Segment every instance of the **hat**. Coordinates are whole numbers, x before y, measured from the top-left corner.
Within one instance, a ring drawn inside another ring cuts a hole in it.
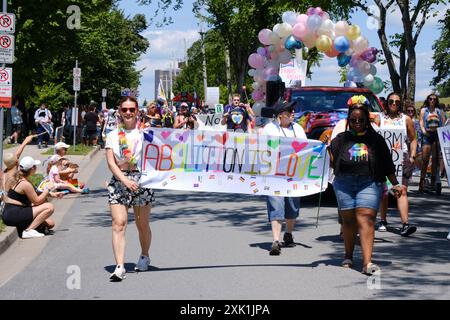
[[[42,162],[38,160],[35,160],[31,157],[30,156],[26,156],[20,160],[20,165],[19,163],[20,169],[27,171],[34,167],[35,166],[39,165]]]
[[[182,102],[180,105],[180,107],[189,107],[187,103],[186,102]]]
[[[53,164],[57,162],[57,161],[61,159],[61,157],[59,155],[55,154],[56,155],[52,155],[48,160],[49,162]]]
[[[352,107],[354,105],[362,105],[366,107],[368,107],[370,104],[369,100],[363,95],[355,95],[348,99],[347,104],[348,107]]]
[[[60,150],[58,149],[64,148],[69,149],[67,148],[71,147],[63,142],[59,142],[55,144],[55,150]]]
[[[294,107],[295,105],[295,101],[290,101],[292,102],[278,102],[273,106],[275,115],[279,115],[281,113],[285,111],[291,111],[295,109]]]
[[[18,159],[17,158],[13,153],[8,153],[4,156],[3,160],[6,167],[6,169],[10,169],[16,165]]]

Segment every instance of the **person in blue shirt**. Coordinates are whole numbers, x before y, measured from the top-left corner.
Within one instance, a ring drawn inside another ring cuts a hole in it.
[[[232,99],[232,104],[225,106],[224,111],[223,117],[221,123],[223,125],[227,125],[227,130],[245,132],[252,133],[251,121],[252,121],[251,117],[247,109],[249,106],[245,105],[241,102],[239,94],[233,94]]]

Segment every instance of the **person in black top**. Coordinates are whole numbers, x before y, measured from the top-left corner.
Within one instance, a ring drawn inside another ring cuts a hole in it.
[[[221,125],[227,125],[228,130],[245,132],[252,133],[251,121],[251,117],[247,109],[250,108],[249,105],[246,105],[240,102],[240,94],[233,94],[232,99],[232,105],[225,106],[224,111],[223,117],[221,121]]]
[[[387,176],[393,185],[392,191],[397,198],[401,196],[402,190],[395,175],[396,170],[391,157],[389,149],[383,137],[374,131],[370,123],[369,110],[363,106],[365,97],[359,96],[350,98],[354,101],[349,109],[347,120],[347,130],[341,133],[332,141],[329,149],[331,161],[335,176],[333,185],[338,203],[338,210],[343,219],[343,230],[345,250],[345,256],[342,266],[351,267],[353,263],[353,254],[356,236],[359,230],[363,261],[363,274],[371,274],[378,270],[377,266],[371,262],[373,246],[375,218],[378,211],[383,189],[383,184]]]
[[[97,113],[95,111],[95,105],[89,105],[89,110],[84,117],[84,119],[86,126],[86,133],[88,144],[89,145],[96,145],[98,136],[97,133],[97,122],[99,121],[99,117]]]

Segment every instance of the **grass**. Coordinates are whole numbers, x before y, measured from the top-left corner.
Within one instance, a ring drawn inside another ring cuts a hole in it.
[[[19,145],[9,144],[3,144],[3,150],[9,149],[14,147]]]
[[[39,184],[44,178],[45,177],[41,174],[35,174],[30,177],[30,181],[33,185],[36,188]]]
[[[0,233],[3,232],[6,227],[3,223],[2,219],[0,217]]]
[[[90,146],[86,146],[83,144],[77,144],[75,147],[75,151],[72,145],[70,147],[67,151],[66,155],[70,156],[71,155],[86,155],[90,153],[95,147]],[[41,154],[46,155],[52,155],[55,153],[54,148],[49,148],[48,150]]]

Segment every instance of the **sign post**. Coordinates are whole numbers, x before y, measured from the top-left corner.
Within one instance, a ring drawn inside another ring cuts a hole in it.
[[[15,33],[15,15],[7,13],[7,0],[3,0],[2,7],[2,13],[0,13],[0,62],[3,66],[0,70],[0,133],[0,170],[2,169],[3,163],[3,142],[4,134],[3,136],[4,122],[4,107],[11,107],[12,85],[12,68],[5,68],[7,63],[13,64],[14,60],[14,36],[8,33]]]
[[[75,68],[73,68],[73,89],[75,93],[74,100],[74,106],[72,109],[72,125],[74,126],[73,147],[73,148],[75,152],[76,144],[76,130],[78,123],[78,117],[77,96],[79,90],[80,92],[81,82],[81,70],[78,66],[78,60],[76,60]]]

